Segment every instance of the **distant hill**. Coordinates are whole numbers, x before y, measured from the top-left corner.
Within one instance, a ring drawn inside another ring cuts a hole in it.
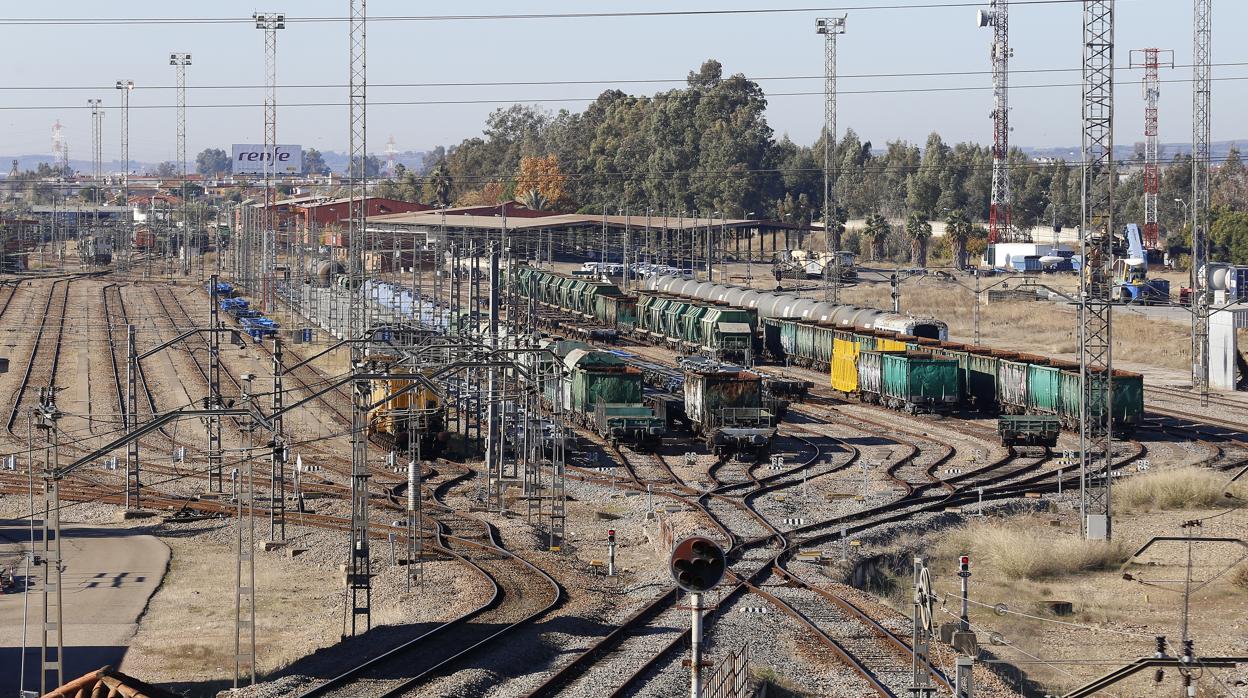
[[[1077,146],[1069,147],[1041,148],[1021,146],[1018,148],[1032,158],[1055,158],[1076,161],[1081,158],[1081,148]],[[1227,140],[1210,143],[1211,159],[1216,163],[1226,157],[1232,146],[1240,146],[1248,141]],[[1162,160],[1181,154],[1191,154],[1191,142],[1182,143],[1164,143],[1159,146],[1160,156]],[[1128,161],[1134,158],[1137,149],[1137,142],[1127,144],[1117,143],[1114,148],[1115,159],[1119,161]],[[1142,149],[1142,140],[1138,144]]]

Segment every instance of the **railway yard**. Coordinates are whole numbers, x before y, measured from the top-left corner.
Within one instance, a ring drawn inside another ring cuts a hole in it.
[[[768,447],[754,451],[727,422],[699,426],[693,400],[681,399],[689,425],[654,430],[652,422],[571,419],[559,448],[562,520],[553,517],[555,479],[541,481],[551,439],[508,455],[533,477],[499,477],[472,451],[462,393],[445,383],[445,445],[410,470],[392,455],[409,434],[397,426],[387,438],[374,411],[367,443],[368,625],[353,632],[343,585],[352,520],[352,399],[340,380],[349,368],[323,330],[310,342],[228,334],[240,319],[220,314],[219,369],[211,363],[212,326],[210,285],[100,273],[37,274],[7,279],[0,291],[0,337],[11,366],[0,385],[9,394],[0,513],[6,521],[6,561],[17,561],[30,522],[42,521],[44,463],[77,461],[154,416],[204,404],[217,370],[223,405],[252,398],[273,415],[274,352],[281,352],[282,399],[299,405],[282,416],[286,461],[276,466],[249,416],[220,416],[220,480],[212,480],[211,417],[181,418],[138,438],[139,488],[129,479],[125,447],[97,456],[58,481],[64,543],[64,659],[67,678],[109,663],[146,682],[190,695],[212,695],[233,685],[239,628],[255,631],[256,683],[231,696],[566,695],[677,695],[689,689],[690,598],[671,581],[667,559],[672,543],[695,533],[717,542],[726,553],[725,579],[705,596],[702,628],[710,681],[743,662],[743,684],[784,695],[903,696],[915,684],[913,558],[921,555],[929,569],[932,628],[959,622],[958,554],[972,555],[969,625],[977,642],[973,672],[976,695],[1009,696],[1069,691],[1154,650],[1155,636],[1175,633],[1180,596],[1124,579],[1118,569],[1149,536],[1180,533],[1182,522],[1211,516],[1204,533],[1240,539],[1248,514],[1230,501],[1122,506],[1112,544],[1079,544],[1078,434],[1066,430],[1048,446],[1002,446],[995,419],[964,406],[938,411],[891,409],[832,389],[828,365],[787,366],[767,358],[759,321],[752,379],[775,390],[808,387],[767,406]],[[1214,395],[1206,408],[1188,390],[1150,384],[1130,433],[1115,443],[1113,457],[1124,484],[1197,471],[1227,480],[1248,464],[1248,429],[1240,396]],[[569,370],[645,381],[648,406],[654,386],[680,377],[682,348],[625,331],[609,340],[550,349]],[[1207,656],[1243,653],[1247,598],[1226,575],[1191,596],[1190,634]],[[120,546],[158,541],[168,560],[140,585],[86,553],[102,530]],[[553,303],[520,303],[520,291],[506,295],[504,325],[524,314],[547,333],[595,323]],[[951,695],[959,649],[935,636],[919,677],[937,695]],[[126,596],[119,635],[92,620],[107,601],[83,592],[103,579]],[[1033,546],[1037,557],[1084,554],[1084,562],[1020,572],[1010,566],[1010,547]],[[531,400],[517,418],[530,430],[579,393],[555,391],[554,404]],[[1244,695],[1245,669],[1220,665],[1206,695]],[[134,363],[135,403],[128,400],[127,328],[133,328],[135,355],[187,335]],[[237,612],[237,585],[254,589],[254,624],[237,622]],[[393,307],[374,297],[371,325],[400,331]],[[1106,695],[1147,695],[1154,677],[1145,671]],[[270,313],[286,319],[308,311],[306,287]],[[56,394],[56,453],[38,412]],[[1156,578],[1184,569],[1163,555],[1144,568]],[[0,616],[20,619],[20,594],[0,596]],[[1206,572],[1226,560],[1202,549],[1196,560]],[[16,628],[5,625],[4,647],[18,648]],[[42,571],[34,573],[28,601],[37,602]],[[601,389],[597,399],[641,402]],[[414,419],[406,404],[389,417]]]

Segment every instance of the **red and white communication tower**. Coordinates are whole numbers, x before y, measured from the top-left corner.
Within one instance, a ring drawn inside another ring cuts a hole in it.
[[[1011,223],[1011,185],[1008,161],[1009,143],[1008,65],[1012,52],[1009,47],[1008,0],[991,0],[989,10],[980,10],[977,14],[978,27],[993,27],[993,39],[990,51],[994,93],[994,105],[992,116],[994,123],[993,158],[993,171],[989,223],[989,242],[1013,241],[1019,238]]]
[[[1132,68],[1143,68],[1145,72],[1143,83],[1143,96],[1146,104],[1144,125],[1145,141],[1143,181],[1144,201],[1144,214],[1143,241],[1146,249],[1155,250],[1160,248],[1160,235],[1158,219],[1158,206],[1160,185],[1159,138],[1158,104],[1160,93],[1160,83],[1159,72],[1161,67],[1174,68],[1174,51],[1153,48],[1131,51],[1130,60]]]

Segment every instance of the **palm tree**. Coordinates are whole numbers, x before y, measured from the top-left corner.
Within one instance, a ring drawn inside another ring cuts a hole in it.
[[[950,213],[946,221],[946,235],[949,239],[953,261],[955,268],[960,269],[967,265],[967,244],[972,232],[973,227],[965,212],[960,209],[956,209]]]
[[[433,198],[432,202],[442,208],[448,207],[451,199],[452,181],[445,160],[439,162],[430,174],[430,185],[432,190]]]
[[[879,261],[884,255],[885,242],[892,228],[884,217],[876,212],[866,217],[864,235],[869,241],[869,251],[870,261]]]
[[[536,189],[529,189],[518,196],[517,200],[530,210],[537,211],[545,210],[549,203],[548,199],[543,193]]]
[[[828,219],[825,222],[825,235],[829,235],[829,251],[840,251],[842,247],[842,237],[846,228],[845,223],[847,219],[847,211],[842,207],[834,206],[830,208]]]
[[[927,245],[932,233],[932,227],[926,216],[920,212],[913,212],[907,222],[905,228],[907,235],[911,240],[911,263],[919,267],[925,267],[927,260]]]

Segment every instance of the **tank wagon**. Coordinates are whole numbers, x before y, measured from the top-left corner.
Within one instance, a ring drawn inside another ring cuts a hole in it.
[[[827,324],[839,328],[880,329],[916,337],[948,340],[948,328],[944,322],[934,318],[914,316],[858,306],[834,304],[784,293],[773,293],[736,285],[701,282],[682,277],[669,275],[649,277],[642,282],[645,289],[679,297],[726,304],[733,307],[755,310],[760,323],[772,318],[782,318]]]
[[[680,367],[684,372],[683,396],[685,413],[695,434],[703,438],[709,450],[719,457],[729,456],[761,458],[769,454],[776,431],[774,414],[764,407],[763,380],[761,376],[740,366],[701,357],[687,357],[680,360]]]

